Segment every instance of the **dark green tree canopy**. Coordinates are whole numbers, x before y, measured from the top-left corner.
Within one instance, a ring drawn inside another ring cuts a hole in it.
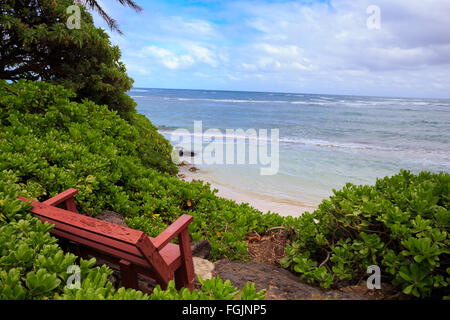
[[[94,27],[93,19],[84,6],[79,5],[81,14],[81,29],[69,29],[66,24],[71,14],[66,11],[68,7],[75,4],[73,0],[5,0],[0,2],[0,35],[1,39],[0,56],[0,79],[15,81],[19,79],[40,80],[62,85],[76,93],[79,100],[87,98],[99,104],[105,104],[126,118],[135,107],[135,103],[126,93],[132,86],[133,81],[126,73],[126,68],[120,60],[121,52],[117,46],[112,46],[109,37],[103,29]]]

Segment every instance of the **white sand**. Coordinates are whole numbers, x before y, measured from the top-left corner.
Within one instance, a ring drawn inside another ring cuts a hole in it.
[[[247,203],[266,214],[269,211],[276,213],[282,216],[291,216],[298,217],[304,212],[308,211],[311,212],[318,208],[315,206],[308,206],[299,202],[292,201],[281,199],[271,198],[246,191],[240,190],[238,186],[228,186],[220,184],[209,177],[201,170],[197,172],[190,172],[189,170],[190,166],[179,167],[179,174],[185,175],[181,180],[190,181],[195,179],[210,183],[211,185],[211,189],[217,189],[218,191],[216,195],[223,198],[233,200],[239,203]]]

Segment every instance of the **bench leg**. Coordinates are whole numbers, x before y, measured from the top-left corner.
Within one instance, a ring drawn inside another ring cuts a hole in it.
[[[77,262],[80,263],[80,259],[84,259],[87,260],[88,258],[88,256],[86,250],[79,244],[73,241],[69,241],[69,245],[72,251],[77,257]]]
[[[180,268],[175,271],[175,285],[178,290],[183,287],[188,288],[191,292],[193,289],[193,284],[195,275],[193,263],[188,230],[186,229],[180,233],[179,238],[179,242],[181,257],[182,264]]]
[[[72,198],[74,197],[70,198],[65,201],[65,205],[67,210],[75,213],[78,213],[78,211],[77,211],[74,198]]]
[[[125,260],[120,260],[119,262],[121,278],[121,285],[127,288],[131,288],[137,290],[139,289],[138,284],[137,273],[135,272],[134,271],[131,263]]]
[[[181,290],[183,288],[188,288],[192,293],[193,287],[193,281],[192,283],[190,282],[189,281],[186,275],[186,272],[183,267],[181,267],[175,271],[175,285],[177,290]]]

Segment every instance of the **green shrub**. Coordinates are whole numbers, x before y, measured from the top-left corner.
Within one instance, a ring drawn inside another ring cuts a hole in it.
[[[16,175],[21,189],[27,190],[32,198],[42,201],[72,187],[79,189],[76,201],[79,211],[94,216],[103,210],[113,210],[123,215],[131,227],[146,232],[151,236],[155,236],[184,213],[195,216],[189,229],[193,241],[207,239],[211,242],[213,258],[248,259],[248,254],[244,237],[247,233],[260,232],[269,227],[280,225],[284,219],[274,214],[264,215],[250,206],[216,197],[208,184],[183,182],[171,175],[176,169],[170,160],[171,146],[141,114],[127,122],[105,106],[99,106],[87,100],[82,103],[69,102],[74,94],[60,87],[41,82],[20,81],[12,85],[0,80],[0,170],[10,170]]]
[[[115,290],[110,282],[106,278],[107,273],[99,274],[91,272],[89,278],[81,289],[70,289],[66,286],[62,295],[56,296],[56,299],[65,300],[234,300],[265,300],[265,290],[256,291],[254,284],[248,283],[240,290],[233,286],[228,280],[224,282],[219,276],[208,280],[204,280],[199,276],[201,284],[201,289],[191,291],[183,287],[180,291],[176,290],[174,280],[170,281],[166,290],[162,290],[158,284],[151,294],[144,294],[140,291],[122,288]]]
[[[264,291],[256,292],[254,285],[247,283],[241,291],[232,286],[229,281],[223,282],[219,277],[208,280],[203,280],[199,277],[202,287],[199,291],[190,292],[185,288],[178,293],[175,289],[173,280],[169,285],[168,289],[164,291],[158,286],[150,296],[139,291],[123,288],[115,289],[107,278],[112,274],[112,270],[105,266],[95,267],[96,259],[86,260],[82,259],[77,263],[77,257],[70,253],[64,253],[57,243],[57,239],[49,234],[54,225],[44,223],[30,214],[30,205],[16,198],[19,194],[29,196],[27,190],[21,190],[20,186],[16,184],[18,178],[10,171],[0,171],[0,300],[50,299],[73,300],[137,300],[160,299],[230,299],[237,298],[251,300],[257,300],[264,299]],[[67,285],[69,278],[73,273],[68,268],[72,266],[78,266],[80,273],[80,286],[71,288]]]
[[[200,290],[195,290],[191,293],[188,289],[184,288],[179,291],[176,290],[174,281],[170,281],[167,290],[162,290],[159,285],[154,290],[150,296],[150,300],[265,300],[265,290],[256,291],[254,284],[246,283],[246,285],[240,290],[233,286],[229,280],[224,281],[218,276],[211,279],[204,280],[199,276],[198,276],[201,286]]]
[[[49,232],[54,226],[43,222],[30,214],[30,205],[23,202],[16,197],[20,194],[28,197],[28,192],[24,190],[19,191],[20,187],[16,183],[18,178],[10,171],[1,171],[0,176],[0,300],[54,299],[68,296],[66,282],[72,274],[68,271],[69,266],[79,266],[81,285],[77,292],[78,296],[87,296],[93,291],[114,295],[118,294],[106,279],[113,272],[105,267],[94,267],[96,259],[86,260],[80,259],[79,265],[76,263],[77,257],[70,253],[64,253],[58,245],[56,238],[52,237]],[[135,293],[131,290],[122,290],[120,294],[134,297]]]
[[[338,285],[343,281],[356,283],[366,276],[367,266],[378,265],[382,271],[383,281],[392,283],[408,295],[419,297],[442,297],[448,289],[450,279],[449,238],[450,215],[449,208],[450,184],[450,175],[443,173],[436,174],[425,172],[415,175],[403,170],[397,175],[378,180],[374,186],[356,186],[348,183],[341,191],[334,190],[334,195],[321,203],[314,213],[306,213],[298,219],[286,218],[285,225],[295,228],[297,233],[293,242],[286,249],[286,255],[281,264],[300,274],[301,278],[326,288]]]
[[[130,118],[129,122],[133,125],[132,126],[138,130],[138,135],[136,141],[137,153],[141,160],[143,165],[145,166],[154,168],[162,172],[166,172],[170,174],[175,174],[179,171],[171,159],[172,147],[167,139],[166,139],[157,131],[158,129],[152,124],[148,118],[141,114],[134,112]]]

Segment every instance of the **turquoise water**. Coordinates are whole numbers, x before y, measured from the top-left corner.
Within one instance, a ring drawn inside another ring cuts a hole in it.
[[[280,129],[280,158],[278,174],[270,176],[260,176],[260,165],[201,165],[202,171],[218,183],[237,187],[241,190],[288,201],[300,202],[309,205],[315,205],[330,195],[333,188],[340,188],[347,182],[358,184],[373,184],[376,178],[397,174],[401,168],[417,172],[422,170],[450,172],[450,100],[434,99],[414,99],[297,94],[273,93],[238,92],[194,90],[132,89],[129,94],[138,104],[138,111],[145,114],[169,140],[173,131],[178,128],[185,128],[193,132],[194,121],[202,121],[203,129],[216,128],[225,133],[225,129]],[[205,137],[203,143],[211,142],[211,138]]]

